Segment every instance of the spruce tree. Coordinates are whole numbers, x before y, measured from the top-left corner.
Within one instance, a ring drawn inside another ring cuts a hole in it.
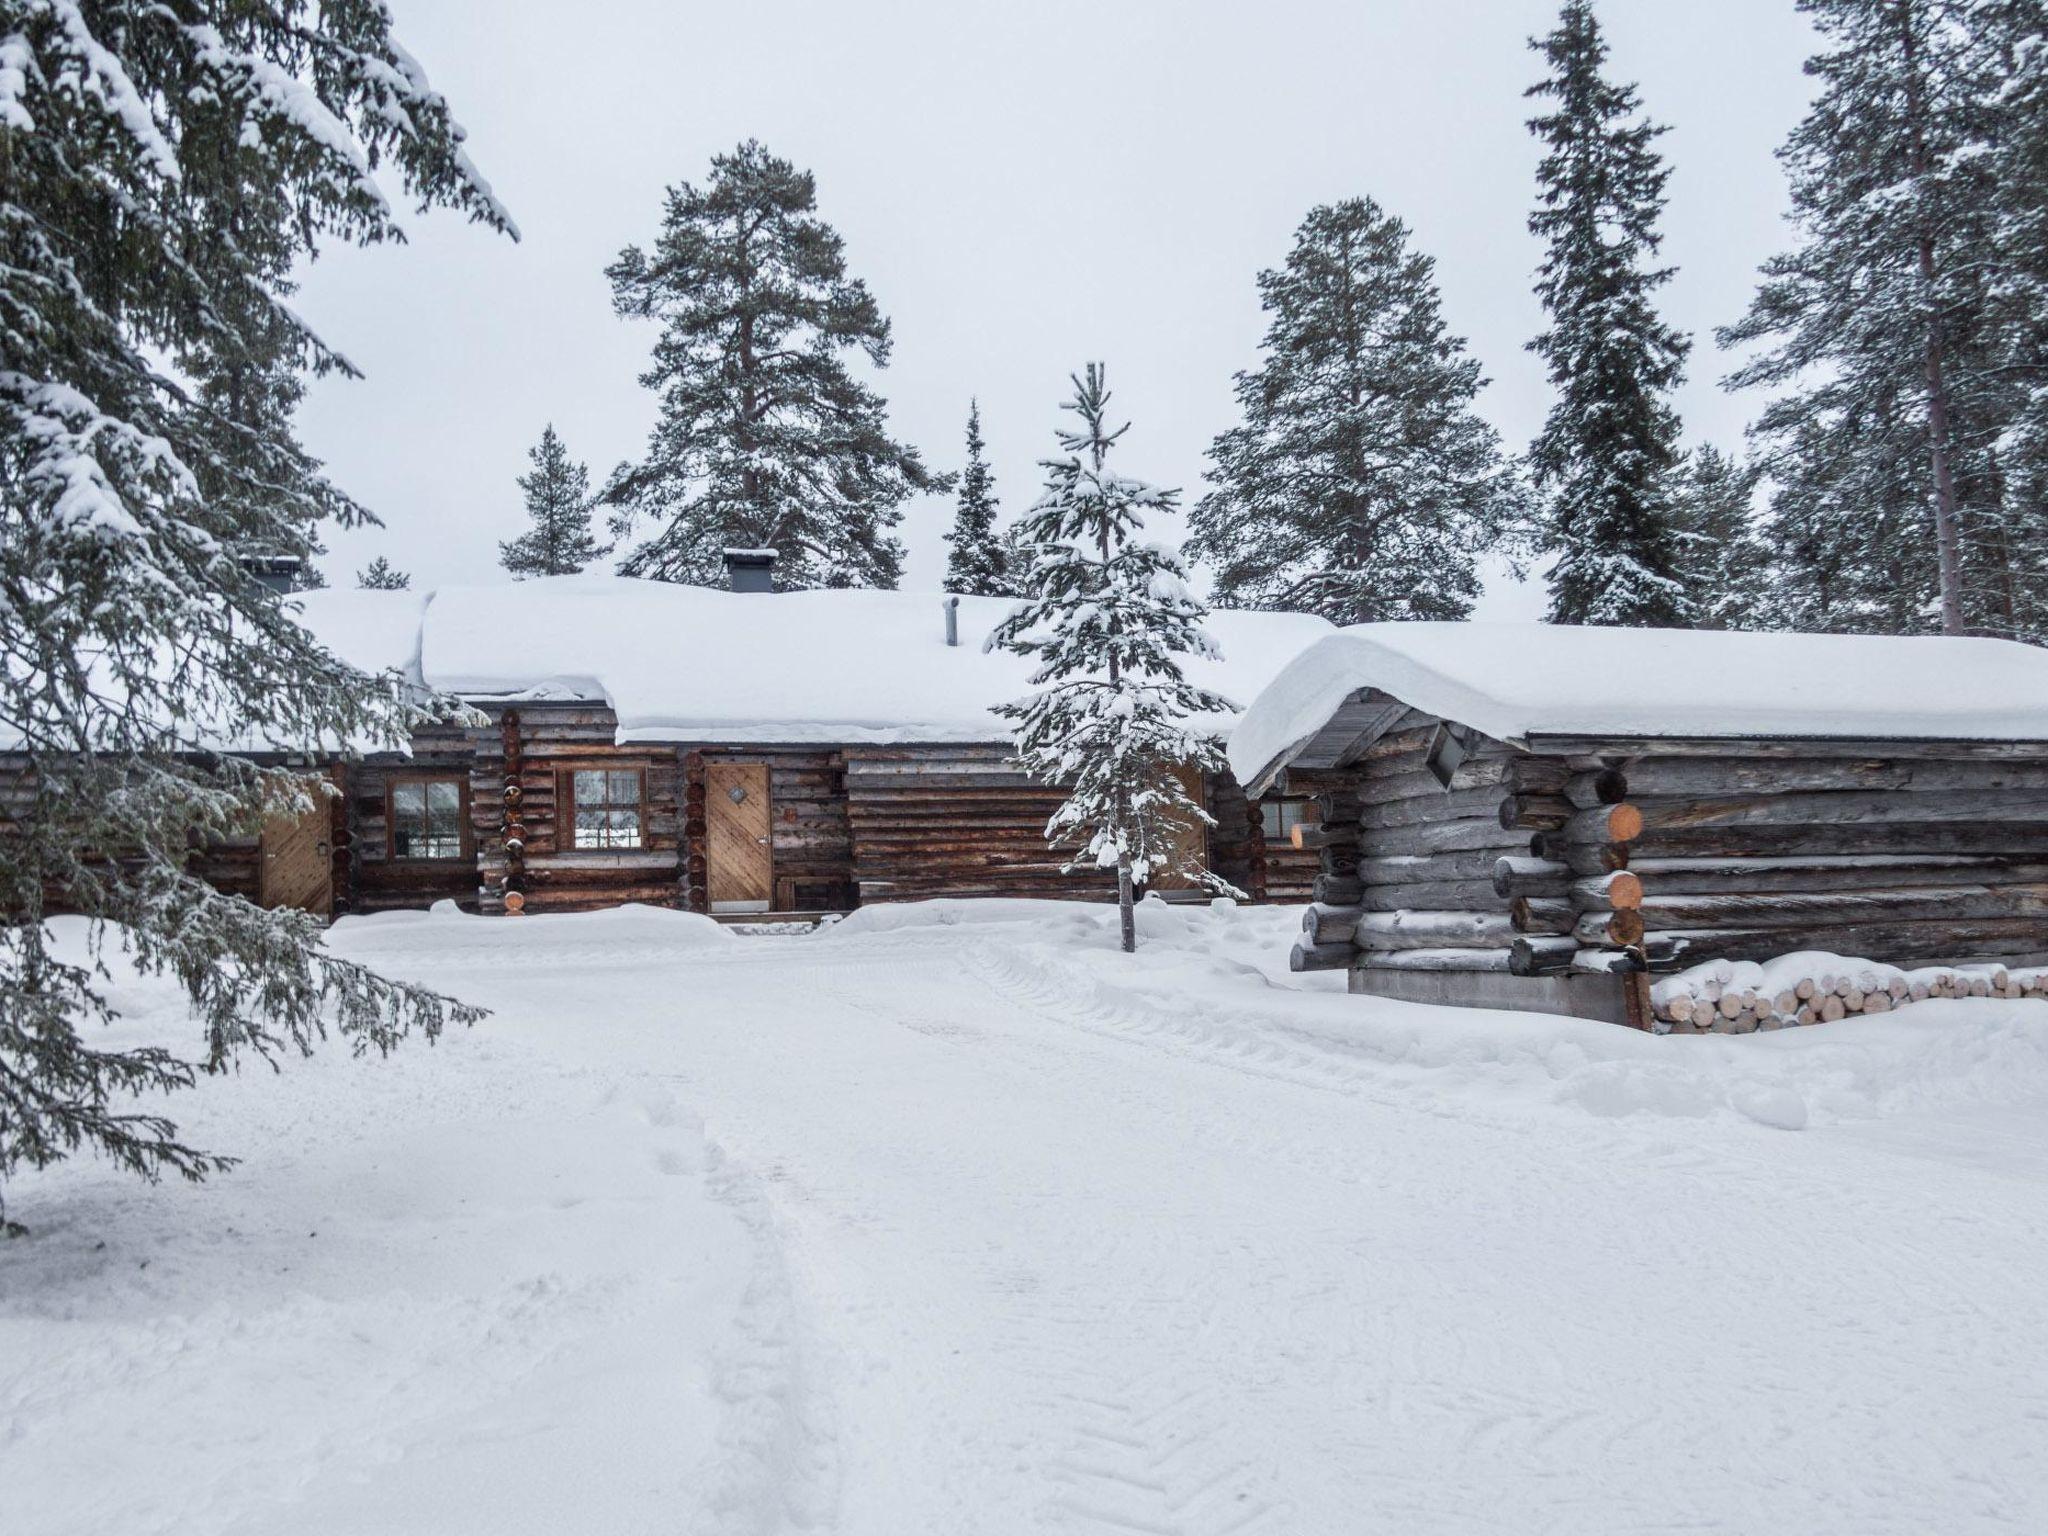
[[[941,488],[914,451],[889,437],[882,399],[848,372],[846,353],[859,353],[876,369],[888,364],[890,327],[863,283],[848,276],[841,237],[817,215],[814,179],[752,140],[713,161],[709,182],[668,190],[660,237],[650,252],[629,246],[607,270],[619,316],[657,321],[661,334],[643,384],[660,393],[660,415],[641,462],[618,471],[603,492],[622,535],[646,519],[654,532],[624,558],[622,574],[712,584],[723,579],[723,551],[730,547],[774,549],[779,582],[796,587],[896,586],[903,547],[891,532],[909,495]]]
[[[408,590],[411,584],[409,574],[392,567],[386,558],[380,555],[374,558],[357,576],[357,587],[366,590]]]
[[[295,266],[327,238],[374,244],[399,233],[378,171],[426,204],[451,207],[506,233],[513,226],[463,152],[461,132],[376,5],[305,7],[280,0],[117,6],[16,2],[0,32],[0,677],[12,795],[0,831],[0,1181],[87,1148],[140,1175],[201,1177],[228,1160],[187,1144],[146,1098],[255,1055],[310,1049],[330,1028],[377,1052],[475,1013],[419,987],[390,983],[327,952],[310,915],[262,909],[211,889],[185,867],[192,844],[255,832],[267,811],[309,794],[297,772],[215,753],[220,743],[262,741],[310,766],[342,742],[397,746],[419,713],[392,684],[356,673],[315,641],[262,573],[290,560],[309,567],[321,519],[363,520],[296,443],[290,418],[304,372],[348,370],[285,304]],[[110,944],[183,985],[199,1022],[196,1051],[89,1038],[120,1011],[99,957]],[[87,916],[91,955],[60,952],[43,919],[62,906]]]
[[[1212,490],[1193,511],[1188,552],[1213,566],[1221,605],[1315,612],[1341,625],[1387,619],[1456,619],[1466,616],[1479,592],[1477,556],[1498,537],[1511,512],[1510,482],[1496,433],[1472,409],[1484,381],[1478,364],[1443,324],[1432,259],[1410,249],[1408,228],[1367,198],[1314,209],[1300,227],[1285,267],[1258,275],[1263,307],[1270,316],[1260,367],[1235,380],[1244,423],[1219,436],[1210,450]]]
[[[1673,482],[1673,518],[1687,541],[1683,559],[1693,585],[1700,628],[1741,629],[1765,627],[1769,619],[1761,609],[1771,582],[1772,551],[1759,534],[1754,503],[1760,476],[1757,467],[1707,444],[1691,453]]]
[[[517,538],[500,544],[502,567],[517,577],[575,575],[610,551],[599,544],[591,528],[593,501],[586,464],[572,460],[551,422],[537,445],[528,452],[533,469],[517,479],[532,527]]]
[[[2012,546],[1997,445],[2017,403],[2016,376],[2006,369],[1992,295],[1997,285],[1995,171],[1986,106],[2002,89],[1979,27],[1984,13],[1956,0],[1800,0],[1824,45],[1806,68],[1821,84],[1812,109],[1782,149],[1801,244],[1770,261],[1747,317],[1720,333],[1724,346],[1764,345],[1728,382],[1773,390],[1753,432],[1788,517],[1847,520],[1853,527],[1811,530],[1833,560],[1856,562],[1829,572],[1830,590],[1858,594],[1850,606],[1830,605],[1847,626],[1962,631],[2011,628],[2004,616]],[[1838,442],[1834,452],[1812,451],[1816,428]]]
[[[998,503],[986,459],[977,400],[971,404],[966,436],[967,462],[959,483],[959,497],[953,529],[946,535],[949,551],[944,590],[961,595],[1018,596],[1018,585],[1011,573],[1011,551],[1004,537],[995,530]]]
[[[1529,124],[1545,145],[1531,230],[1547,244],[1536,287],[1550,326],[1530,344],[1546,361],[1557,396],[1528,459],[1543,503],[1542,547],[1552,556],[1550,620],[1557,623],[1684,626],[1698,613],[1683,565],[1684,544],[1671,510],[1671,477],[1679,459],[1679,423],[1667,399],[1682,377],[1687,340],[1660,320],[1651,301],[1672,271],[1651,266],[1662,243],[1657,227],[1669,174],[1654,146],[1663,128],[1643,118],[1636,89],[1604,77],[1607,50],[1590,0],[1566,0],[1556,30],[1531,44],[1546,60],[1550,74],[1526,94],[1549,101],[1552,109]]]
[[[1135,950],[1134,890],[1160,874],[1184,874],[1218,889],[1229,889],[1206,871],[1185,862],[1182,832],[1214,821],[1187,793],[1177,770],[1221,768],[1215,740],[1188,724],[1189,716],[1231,709],[1230,703],[1185,681],[1177,656],[1219,654],[1200,626],[1207,609],[1191,594],[1179,559],[1157,544],[1136,541],[1146,514],[1172,512],[1178,493],[1109,472],[1106,458],[1129,425],[1109,429],[1103,368],[1093,363],[1074,383],[1078,429],[1058,433],[1063,456],[1045,462],[1046,489],[1020,526],[1020,538],[1033,554],[1025,601],[989,635],[985,648],[1009,648],[1034,659],[1033,694],[998,711],[1014,722],[1019,762],[1041,782],[1073,786],[1047,826],[1048,843],[1081,848],[1070,869],[1083,861],[1117,872],[1122,948]]]

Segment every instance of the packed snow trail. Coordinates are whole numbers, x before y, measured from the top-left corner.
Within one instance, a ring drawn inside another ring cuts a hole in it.
[[[821,936],[710,940],[663,914],[517,922],[435,917],[344,925],[336,946],[500,1010],[434,1068],[460,1078],[483,1049],[498,1089],[631,1105],[634,1115],[551,1130],[604,1137],[688,1176],[668,1180],[729,1276],[667,1323],[636,1310],[650,1369],[560,1399],[562,1413],[632,1416],[694,1339],[716,1422],[677,1421],[676,1454],[603,1529],[859,1536],[1419,1532],[2034,1531],[2048,1526],[2048,1130],[2048,1006],[1932,1003],[1891,1018],[1766,1038],[1652,1041],[1601,1025],[1397,1007],[1273,985],[1281,916],[1150,912],[1140,955],[1117,956],[1107,913],[992,903],[865,914]],[[447,1446],[395,1437],[211,1523],[220,1530],[542,1530],[510,1500],[422,1525],[377,1490],[432,1487]],[[554,1390],[488,1415],[551,1447]],[[695,1160],[637,1145],[648,1124],[703,1124]],[[67,1403],[52,1388],[41,1402],[89,1424],[93,1393]],[[550,1468],[563,1489],[595,1474],[572,1456]],[[146,1456],[147,1430],[102,1464]],[[622,1201],[617,1219],[647,1224],[654,1208]],[[260,1093],[293,1093],[297,1067]],[[269,1178],[261,1156],[234,1181]]]

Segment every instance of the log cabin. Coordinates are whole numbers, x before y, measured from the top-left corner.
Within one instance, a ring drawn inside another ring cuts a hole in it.
[[[1651,976],[1718,959],[1751,961],[1815,950],[1895,965],[2048,963],[2048,650],[2002,640],[1635,630],[1471,623],[1415,623],[1348,627],[1315,642],[1253,700],[1229,743],[1233,775],[1246,794],[1311,798],[1315,808],[1292,839],[1319,857],[1294,968],[1347,970],[1352,992],[1410,1000],[1567,1013],[1651,1027]]]
[[[481,913],[568,912],[639,902],[752,920],[841,912],[863,904],[944,896],[1112,897],[1114,880],[1091,868],[1068,872],[1042,832],[1063,791],[1018,772],[996,705],[1029,692],[1027,662],[981,645],[1011,601],[861,590],[773,592],[763,552],[735,552],[729,591],[593,576],[417,591],[302,593],[305,622],[346,660],[468,705],[467,720],[417,730],[406,752],[373,753],[316,767],[338,787],[333,810],[280,821],[258,845],[204,853],[244,893],[334,914],[424,907],[444,899]],[[1216,825],[1194,831],[1209,867],[1256,900],[1305,900],[1318,862],[1287,835],[1307,810],[1301,798],[1248,799],[1226,773],[1193,783]],[[1306,615],[1217,613],[1210,626],[1225,659],[1189,661],[1190,677],[1240,703],[1330,625]],[[1233,714],[1203,722],[1222,737],[1236,721]]]

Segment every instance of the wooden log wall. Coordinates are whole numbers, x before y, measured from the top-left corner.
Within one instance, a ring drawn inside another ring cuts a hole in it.
[[[668,745],[615,745],[616,719],[605,705],[580,702],[525,703],[488,711],[496,717],[490,729],[472,734],[471,811],[483,912],[558,912],[595,910],[630,902],[678,907],[684,900],[681,823],[683,772],[678,750]],[[637,849],[577,849],[564,822],[568,807],[562,801],[568,775],[578,769],[637,769],[644,774],[646,811],[642,846]]]
[[[1735,755],[1723,743],[1660,743],[1657,755],[1576,757],[1566,792],[1574,815],[1543,837],[1543,852],[1565,863],[1575,879],[1597,880],[1625,870],[1633,879],[1635,909],[1652,969],[1675,969],[1712,959],[1756,960],[1807,948],[1903,966],[1999,960],[2036,964],[2048,959],[2048,751],[2040,758],[1942,757],[1938,746],[1873,746],[1870,756]]]
[[[1331,968],[1531,974],[1570,967],[1585,944],[1573,935],[1578,919],[1564,864],[1529,856],[1533,831],[1563,824],[1573,812],[1560,796],[1571,771],[1563,761],[1524,754],[1496,741],[1477,740],[1446,786],[1426,761],[1437,722],[1410,718],[1344,769],[1287,776],[1287,788],[1315,790],[1322,821],[1295,834],[1301,846],[1316,850],[1321,863],[1292,963],[1297,971]],[[1514,867],[1512,880],[1497,879],[1504,862]]]
[[[1062,874],[1062,856],[1047,847],[1043,829],[1065,792],[1037,783],[1017,769],[1004,745],[847,746],[845,776],[855,878],[861,903],[972,896],[1037,896],[1100,900],[1115,893],[1114,876],[1090,868]]]
[[[344,784],[347,809],[346,844],[336,841],[335,876],[336,909],[363,913],[423,908],[448,898],[476,911],[480,897],[478,867],[471,861],[392,861],[388,820],[389,788],[395,779],[440,775],[471,781],[471,794],[476,793],[472,775],[478,732],[461,726],[427,725],[414,731],[411,757],[380,754],[349,766]]]
[[[1308,901],[1320,863],[1315,850],[1298,848],[1285,839],[1271,840],[1264,831],[1264,801],[1250,800],[1227,769],[1212,775],[1207,786],[1207,808],[1215,821],[1208,838],[1213,871],[1258,902],[1293,903]]]
[[[845,911],[857,904],[844,753],[835,748],[814,746],[722,746],[706,743],[683,748],[685,895],[690,910],[708,913],[714,893],[710,890],[704,805],[706,763],[764,764],[768,769],[773,890],[773,911]]]

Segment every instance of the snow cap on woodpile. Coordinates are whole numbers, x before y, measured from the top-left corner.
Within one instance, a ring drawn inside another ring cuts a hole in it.
[[[1008,739],[1010,727],[990,710],[1030,692],[1031,662],[1010,652],[983,653],[980,642],[1016,604],[1009,598],[959,598],[959,645],[947,645],[945,596],[937,592],[818,590],[755,594],[607,576],[583,575],[399,593],[310,594],[306,622],[341,654],[361,665],[395,667],[430,688],[474,699],[568,698],[605,702],[617,713],[620,743],[710,739],[735,744],[990,742]],[[1312,641],[1335,633],[1326,620],[1304,615],[1217,611],[1205,623],[1223,658],[1185,658],[1188,679],[1243,705]],[[1221,735],[1235,723],[1235,715],[1196,723]],[[410,598],[410,619],[398,603],[369,604],[383,598]]]
[[[1419,710],[1521,747],[1546,736],[1667,739],[2048,740],[2048,650],[2015,642],[1981,638],[1866,636],[1562,626],[1529,623],[1420,622],[1366,624],[1339,630],[1312,644],[1252,700],[1229,745],[1233,772],[1248,787],[1257,787],[1321,730],[1352,694],[1370,688]]]

